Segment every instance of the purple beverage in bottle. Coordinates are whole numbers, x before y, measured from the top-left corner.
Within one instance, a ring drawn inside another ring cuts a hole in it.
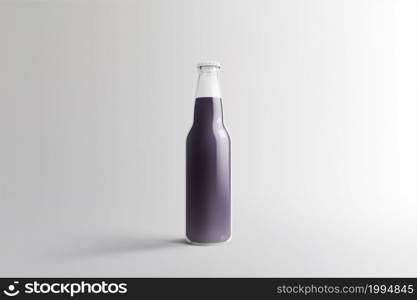
[[[198,81],[194,111],[194,121],[186,141],[186,237],[189,242],[195,244],[213,244],[228,241],[231,237],[231,144],[229,135],[223,123],[223,110],[218,78],[218,72],[220,68],[220,64],[216,62],[204,62],[198,64],[199,77]]]

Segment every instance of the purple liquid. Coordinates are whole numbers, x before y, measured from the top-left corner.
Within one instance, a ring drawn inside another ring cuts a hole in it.
[[[231,237],[231,197],[230,144],[230,138],[223,123],[222,99],[218,98],[197,98],[195,102],[194,115],[194,123],[188,135],[186,145],[186,236],[191,242],[202,243],[214,243],[226,241]]]

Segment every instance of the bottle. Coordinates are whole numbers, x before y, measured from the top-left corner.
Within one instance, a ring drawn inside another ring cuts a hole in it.
[[[199,72],[194,110],[194,121],[187,137],[186,146],[186,233],[187,241],[193,244],[202,245],[216,244],[230,240],[231,236],[231,144],[230,137],[223,123],[223,108],[218,76],[220,63],[209,61],[200,63],[196,66]]]

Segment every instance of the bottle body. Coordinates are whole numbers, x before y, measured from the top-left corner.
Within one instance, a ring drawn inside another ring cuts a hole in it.
[[[188,135],[186,145],[186,231],[187,239],[191,242],[204,244],[224,242],[230,239],[231,235],[231,145],[229,135],[219,115],[222,115],[222,102],[221,98],[204,97],[195,99],[195,121]]]

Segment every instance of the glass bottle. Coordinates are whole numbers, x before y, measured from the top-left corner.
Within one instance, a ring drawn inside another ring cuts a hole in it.
[[[199,72],[194,110],[194,121],[186,142],[186,237],[190,243],[203,245],[219,243],[227,241],[231,238],[231,141],[223,122],[223,108],[218,76],[221,64],[209,61],[197,64],[198,74]]]

